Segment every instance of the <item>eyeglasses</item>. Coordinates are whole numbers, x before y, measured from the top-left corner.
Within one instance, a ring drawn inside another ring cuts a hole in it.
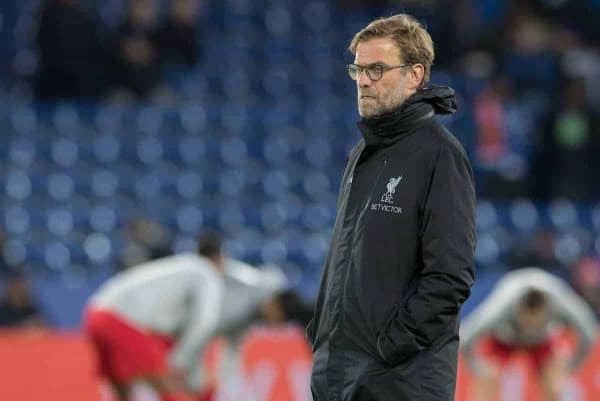
[[[349,75],[352,80],[357,80],[363,70],[365,71],[368,77],[372,81],[377,81],[381,79],[384,72],[392,69],[406,67],[413,65],[411,64],[406,64],[391,66],[380,64],[371,64],[366,66],[362,66],[355,64],[350,64],[346,66]]]

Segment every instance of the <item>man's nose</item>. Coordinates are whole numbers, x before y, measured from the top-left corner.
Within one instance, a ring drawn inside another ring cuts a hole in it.
[[[363,70],[359,72],[357,79],[357,83],[359,87],[367,87],[371,85],[372,81],[368,76],[368,75],[365,70]]]

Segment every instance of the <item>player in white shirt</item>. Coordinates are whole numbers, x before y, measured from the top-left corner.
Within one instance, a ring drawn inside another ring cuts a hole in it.
[[[282,290],[285,285],[285,279],[279,271],[256,269],[241,262],[225,258],[220,249],[220,241],[214,236],[209,236],[200,241],[197,254],[188,253],[171,256],[135,266],[111,278],[91,297],[86,312],[84,328],[98,352],[101,374],[110,380],[120,397],[125,401],[133,383],[140,380],[152,386],[162,396],[161,401],[177,400],[177,393],[200,390],[202,381],[199,369],[199,356],[209,339],[217,333],[251,319],[263,303]]]
[[[477,401],[491,400],[496,397],[502,365],[507,363],[514,352],[523,351],[532,361],[540,382],[545,401],[558,401],[569,372],[577,368],[586,357],[596,336],[597,324],[594,314],[587,304],[562,280],[539,268],[526,268],[513,271],[503,276],[491,293],[468,317],[462,324],[460,333],[462,350],[476,377],[475,393]],[[568,355],[560,339],[560,333],[563,328],[571,328],[578,336],[577,349]],[[474,352],[474,346],[481,340],[482,355],[478,358]]]

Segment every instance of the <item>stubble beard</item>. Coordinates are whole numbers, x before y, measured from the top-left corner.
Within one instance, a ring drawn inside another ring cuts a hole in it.
[[[358,103],[358,109],[360,117],[366,119],[370,118],[377,117],[390,112],[396,109],[406,100],[401,98],[397,99],[388,99],[388,102],[382,103],[377,99],[372,100],[368,100],[361,102],[360,96],[359,94]]]

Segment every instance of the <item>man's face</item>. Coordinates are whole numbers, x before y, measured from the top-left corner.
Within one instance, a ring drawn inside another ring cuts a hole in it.
[[[399,106],[411,95],[415,92],[416,88],[412,74],[411,67],[402,67],[385,71],[381,79],[376,81],[371,80],[363,70],[356,80],[358,100],[358,109],[361,117],[368,118],[380,115],[393,110]],[[354,64],[362,66],[377,64],[388,66],[395,66],[404,63],[400,50],[391,38],[385,37],[381,38],[375,38],[359,43],[356,49]]]

